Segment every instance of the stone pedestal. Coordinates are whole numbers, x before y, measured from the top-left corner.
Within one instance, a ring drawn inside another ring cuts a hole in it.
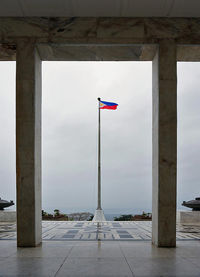
[[[165,39],[167,40],[160,41],[158,49],[153,61],[153,144],[153,159],[152,163],[153,167],[153,177],[152,184],[153,188],[152,197],[152,242],[158,246],[163,247],[176,247],[176,174],[177,152],[177,83],[176,60],[176,45],[173,40]]]
[[[97,209],[95,212],[94,216],[93,221],[99,222],[106,221],[103,210],[101,209]]]
[[[200,211],[178,211],[177,214],[177,223],[183,224],[185,223],[192,224],[196,224],[200,225]]]
[[[30,40],[20,41],[17,45],[16,68],[16,159],[17,181],[17,245],[21,247],[29,247],[38,245],[41,241],[42,234],[41,213],[41,61],[34,43]]]
[[[16,211],[2,210],[4,211],[0,211],[0,222],[16,222]]]

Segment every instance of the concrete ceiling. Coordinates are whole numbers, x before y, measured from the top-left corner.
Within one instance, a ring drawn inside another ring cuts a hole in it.
[[[0,16],[9,16],[30,17],[34,16],[57,17],[72,17],[76,16],[91,17],[200,17],[200,0],[0,0]]]

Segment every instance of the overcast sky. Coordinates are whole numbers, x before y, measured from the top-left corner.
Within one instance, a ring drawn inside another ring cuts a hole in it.
[[[85,210],[95,211],[97,204],[97,96],[103,100],[119,103],[118,110],[102,110],[102,205],[105,210],[115,212],[136,210],[135,211],[151,210],[152,184],[151,176],[152,152],[152,105],[151,62],[43,62],[43,68],[42,155],[43,209],[50,211],[56,208],[66,212]],[[199,107],[200,99],[199,81],[200,77],[200,63],[178,63],[178,199],[177,204],[180,209],[183,200],[189,200],[199,196],[200,167],[200,111]],[[1,85],[0,98],[0,123],[2,127],[0,138],[0,169],[1,187],[0,196],[5,199],[15,201],[16,186],[15,177],[15,62],[0,62],[0,81]]]

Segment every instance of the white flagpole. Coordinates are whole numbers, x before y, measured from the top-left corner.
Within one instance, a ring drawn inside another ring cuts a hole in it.
[[[101,115],[100,110],[100,100],[102,99],[98,98],[99,103],[98,112],[98,200],[97,209],[99,210],[103,209],[101,207],[101,128],[100,113]]]
[[[96,221],[99,225],[99,222],[106,221],[103,210],[102,211],[101,202],[101,122],[100,118],[101,114],[100,109],[100,103],[101,99],[99,97],[98,99],[99,103],[98,108],[98,195],[97,208],[94,215],[93,221]]]

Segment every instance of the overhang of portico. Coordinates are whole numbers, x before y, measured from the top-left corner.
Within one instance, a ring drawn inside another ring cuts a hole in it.
[[[35,18],[13,17],[0,17],[0,60],[15,60],[16,45],[19,40],[32,40],[37,46],[42,60],[64,60],[68,61],[75,60],[80,61],[103,60],[145,61],[152,60],[155,53],[156,45],[162,40],[167,40],[174,39],[177,45],[177,61],[200,61],[200,18],[93,18],[80,17],[70,18],[49,18],[39,17]]]

